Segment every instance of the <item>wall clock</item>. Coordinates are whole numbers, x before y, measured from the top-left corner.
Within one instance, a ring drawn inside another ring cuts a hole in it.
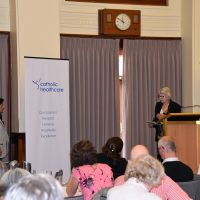
[[[127,10],[109,9],[105,9],[103,10],[99,10],[99,34],[102,35],[130,36],[140,36],[141,27],[140,18],[141,18],[139,10]]]
[[[124,31],[130,28],[131,24],[131,18],[126,14],[122,13],[118,15],[117,16],[115,19],[115,24],[118,29]]]

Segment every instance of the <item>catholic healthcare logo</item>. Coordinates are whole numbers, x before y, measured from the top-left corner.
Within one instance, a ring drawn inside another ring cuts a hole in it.
[[[60,93],[64,92],[64,88],[60,87],[58,83],[53,81],[47,81],[49,82],[44,81],[40,78],[39,80],[32,80],[33,84],[37,87],[35,88],[41,92],[54,93]]]

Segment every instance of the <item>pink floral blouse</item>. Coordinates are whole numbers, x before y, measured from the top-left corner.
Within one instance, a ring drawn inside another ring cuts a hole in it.
[[[84,196],[84,200],[91,200],[94,195],[102,189],[105,188],[114,186],[113,185],[113,174],[111,168],[107,165],[98,163],[94,165],[86,165],[74,168],[72,171],[72,176],[76,178],[78,181],[80,185],[81,190]]]

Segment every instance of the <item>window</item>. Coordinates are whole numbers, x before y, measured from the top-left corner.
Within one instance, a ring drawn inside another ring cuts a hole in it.
[[[123,55],[119,55],[119,79],[122,79],[123,73]]]
[[[119,57],[119,82],[120,92],[119,90],[120,94],[120,133],[122,129],[122,83],[123,69],[123,54],[120,54]]]

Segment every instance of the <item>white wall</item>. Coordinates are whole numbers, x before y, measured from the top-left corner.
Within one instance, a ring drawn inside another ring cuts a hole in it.
[[[12,81],[12,131],[14,132],[18,131],[23,133],[25,129],[24,126],[24,56],[39,57],[60,58],[60,44],[59,21],[59,2],[54,0],[33,0],[35,1],[20,0],[10,1],[11,15],[11,25],[10,29],[11,33],[12,49],[11,47],[12,61],[12,68],[11,72],[13,77],[17,77],[19,78]]]
[[[26,29],[32,36],[46,39],[41,41],[45,44],[54,34],[49,32],[50,35],[43,36],[43,31],[47,25],[56,28],[53,30],[58,31],[58,34],[62,33],[67,34],[77,34],[98,35],[98,9],[110,8],[117,9],[137,9],[141,10],[141,16],[142,14],[141,23],[142,27],[141,34],[142,36],[159,37],[181,37],[181,0],[169,0],[169,6],[136,6],[132,5],[112,4],[88,3],[83,3],[67,1],[63,0],[49,1],[45,0],[41,1],[37,0],[31,1],[26,1],[19,3],[21,1],[15,0],[10,0],[10,4],[14,4],[19,5],[20,12],[23,11],[22,15],[27,16],[25,19],[20,18],[25,22]],[[0,31],[10,31],[10,17],[9,0],[0,0]],[[30,40],[31,44],[25,44],[27,49],[33,53],[38,54],[33,51],[36,51],[34,40]],[[49,51],[48,47],[44,45],[44,51]],[[59,27],[57,27],[57,21],[59,21]],[[22,6],[21,8],[20,3]]]
[[[199,13],[200,7],[200,1],[198,0],[194,0],[193,7],[193,28],[192,41],[193,51],[192,60],[193,60],[192,64],[194,68],[193,71],[193,82],[194,80],[193,92],[194,96],[193,101],[193,105],[199,105],[198,107],[195,107],[194,111],[199,112],[200,112],[200,88],[199,90],[200,80],[200,11]]]
[[[200,93],[198,89],[198,83],[200,83],[200,78],[198,75],[200,71],[200,58],[199,54],[200,50],[200,27],[198,11],[200,7],[200,0],[169,0],[169,6],[141,6],[113,4],[85,3],[74,2],[62,0],[36,0],[32,1],[22,0],[0,0],[0,31],[11,31],[12,57],[12,123],[13,131],[24,131],[24,75],[23,56],[50,57],[59,58],[60,54],[60,33],[67,34],[75,34],[98,35],[98,9],[110,8],[121,9],[137,9],[141,10],[141,35],[148,37],[182,37],[183,41],[183,61],[184,65],[183,76],[183,101],[184,105],[194,105],[200,103]]]
[[[192,67],[192,26],[193,28],[192,21],[192,0],[190,1],[186,0],[182,0],[182,18],[181,16],[182,22],[182,30],[183,50],[183,73],[182,75],[183,79],[182,83],[183,89],[183,100],[182,104],[185,106],[189,106],[192,105],[193,99],[192,92],[193,94],[192,72],[193,68]],[[188,109],[184,109],[185,111],[189,111],[192,109],[190,108]]]
[[[0,0],[0,31],[10,31],[10,21],[9,6],[9,0]]]
[[[98,35],[98,10],[106,8],[119,9],[130,9],[141,10],[141,36],[160,37],[181,37],[181,0],[169,0],[169,6],[144,6],[113,4],[88,3],[83,3],[60,0],[60,33],[77,34]]]
[[[199,73],[200,75],[200,19],[200,11],[199,13],[200,5],[200,1],[198,0],[182,0],[182,17],[181,15],[182,23],[182,28],[183,50],[183,73],[182,77],[183,87],[183,106],[194,106],[194,107],[187,108],[183,110],[186,112],[200,112],[200,89],[199,91],[200,78]]]

